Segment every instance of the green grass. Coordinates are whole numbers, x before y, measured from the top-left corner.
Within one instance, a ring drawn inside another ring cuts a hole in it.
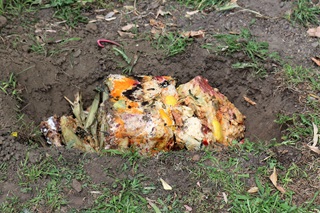
[[[10,0],[8,1],[0,0],[0,15],[7,14],[15,16],[19,16],[24,13],[34,12],[33,5],[35,5],[37,1],[35,0]]]
[[[32,12],[33,13],[37,11],[42,8],[54,8],[55,12],[53,17],[65,22],[70,27],[74,28],[79,25],[79,23],[88,23],[88,18],[83,15],[83,12],[88,9],[90,9],[90,5],[95,1],[91,0],[51,0],[49,3],[45,4],[38,0],[14,0],[6,1],[6,3],[2,0],[0,0],[0,15],[7,14],[11,15],[15,17],[19,17],[23,14]],[[95,4],[100,5],[106,5],[100,1]]]
[[[223,53],[227,55],[232,55],[232,54],[241,52],[246,55],[247,55],[248,59],[247,61],[238,62],[233,64],[233,68],[243,69],[246,68],[253,68],[257,74],[263,76],[267,75],[267,71],[264,66],[265,60],[271,60],[276,61],[280,59],[277,53],[271,53],[269,50],[269,44],[266,42],[259,42],[255,40],[251,33],[248,29],[242,29],[240,34],[217,34],[213,36],[218,42],[217,46],[216,51]],[[212,44],[206,44],[203,48],[209,48],[213,46]]]
[[[320,118],[318,114],[316,113],[304,113],[306,114],[299,113],[295,113],[290,115],[280,114],[278,116],[276,123],[283,125],[285,125],[286,128],[282,137],[283,141],[283,143],[290,144],[294,145],[296,142],[300,142],[304,141],[308,143],[310,141],[312,141],[313,133],[313,128],[312,123],[313,123],[319,127],[320,125]]]
[[[124,63],[120,62],[118,62],[118,67],[121,69],[123,74],[131,74],[133,70],[133,69],[136,64],[138,60],[138,55],[134,55],[131,59],[126,53],[124,49],[113,47],[113,50],[116,56],[120,56]]]
[[[296,177],[308,179],[308,175],[303,168],[299,168],[295,163],[286,168],[271,156],[261,165],[258,168],[254,167],[250,168],[243,166],[247,154],[252,156],[252,152],[247,152],[248,145],[244,145],[243,149],[239,156],[231,156],[227,159],[218,158],[213,154],[209,152],[202,159],[198,164],[199,167],[193,170],[193,177],[197,180],[201,180],[202,187],[211,189],[206,195],[212,209],[223,211],[227,209],[231,212],[284,212],[308,212],[316,207],[313,201],[318,194],[316,193],[313,198],[301,206],[297,206],[292,203],[293,192],[285,186],[293,182]],[[202,200],[203,192],[196,187],[187,197],[185,201],[192,206],[197,206],[198,212],[208,212],[208,204]],[[274,166],[278,171],[278,183],[286,188],[286,193],[282,194],[271,184],[268,178],[272,172]],[[250,195],[246,190],[254,186],[258,187],[258,192]],[[267,151],[267,147],[265,150],[255,154],[257,157]],[[222,196],[223,192],[227,197],[227,204]],[[210,196],[215,202],[210,201]],[[259,144],[249,146],[259,146]]]
[[[296,90],[313,91],[316,93],[320,91],[320,86],[319,82],[320,80],[320,76],[317,70],[314,70],[309,68],[305,68],[301,66],[295,66],[295,67],[288,64],[285,64],[283,68],[283,72],[286,85],[290,88]]]
[[[222,6],[230,2],[230,0],[178,0],[178,2],[187,6],[190,6],[196,9],[202,10],[207,9],[213,8],[215,6]]]
[[[143,175],[136,175],[138,176],[131,178],[133,179],[116,180],[113,186],[115,188],[121,188],[117,193],[113,193],[111,188],[104,188],[103,194],[96,199],[94,203],[94,207],[85,212],[99,212],[103,211],[112,213],[113,212],[147,212],[147,201],[143,195],[150,192],[149,186],[144,188],[141,184],[141,180],[143,180]]]
[[[296,0],[298,1],[294,1],[294,8],[291,14],[288,15],[287,18],[288,19],[294,23],[297,23],[302,25],[306,27],[307,26],[311,24],[316,25],[320,24],[319,23],[320,7],[312,4],[311,1],[312,0]]]
[[[177,33],[170,32],[165,35],[160,35],[154,40],[153,45],[157,50],[162,49],[164,50],[167,57],[171,57],[180,54],[186,50],[186,47],[194,40],[191,38],[187,38],[183,37]]]
[[[20,91],[18,90],[18,86],[16,77],[17,76],[13,73],[12,72],[7,80],[0,80],[0,91],[4,92],[7,95],[9,95],[14,98],[21,102],[23,101],[20,95]]]

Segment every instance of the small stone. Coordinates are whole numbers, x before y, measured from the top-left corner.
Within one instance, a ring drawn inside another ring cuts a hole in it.
[[[0,16],[0,28],[2,28],[6,25],[7,21],[7,18],[3,16]]]
[[[310,45],[315,48],[319,46],[319,42],[314,42]]]
[[[192,157],[193,162],[194,161],[199,161],[200,159],[200,155],[196,154]]]
[[[72,185],[73,189],[79,193],[80,191],[81,193],[82,187],[82,186],[80,182],[75,179],[72,180]]]
[[[86,25],[86,30],[90,32],[96,32],[98,28],[96,24],[92,23],[90,23]]]
[[[81,53],[81,50],[79,49],[75,51],[73,55],[75,58],[79,57]]]

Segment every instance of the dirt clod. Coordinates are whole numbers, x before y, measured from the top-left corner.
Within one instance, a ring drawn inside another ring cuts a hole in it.
[[[0,29],[4,27],[7,23],[7,18],[3,16],[0,16]]]

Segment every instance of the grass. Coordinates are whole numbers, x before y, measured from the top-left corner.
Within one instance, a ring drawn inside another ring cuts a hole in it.
[[[36,53],[42,55],[46,55],[44,56],[48,57],[59,54],[59,53],[67,51],[71,51],[71,49],[69,48],[65,48],[63,47],[72,42],[79,41],[82,39],[78,37],[65,38],[60,40],[55,41],[51,38],[52,39],[49,38],[47,43],[44,40],[40,41],[38,39],[31,36],[30,35],[30,39],[33,40],[33,44],[30,47],[30,52]],[[48,43],[52,43],[57,44],[51,46],[47,44]]]
[[[242,29],[239,34],[217,34],[213,36],[217,40],[218,44],[216,51],[223,53],[227,55],[231,55],[235,53],[239,53],[239,52],[244,54],[248,57],[248,61],[238,62],[233,64],[233,68],[241,69],[248,68],[253,68],[257,74],[263,76],[267,75],[267,71],[264,67],[265,60],[272,60],[276,61],[280,59],[277,53],[270,53],[269,48],[269,44],[266,42],[259,42],[255,40],[251,33],[248,29]],[[213,45],[207,44],[203,48],[209,48]]]
[[[317,70],[314,70],[309,68],[305,68],[301,66],[295,66],[295,67],[288,64],[285,64],[283,68],[283,76],[285,80],[285,84],[291,89],[298,91],[308,91],[312,92],[317,93],[317,91],[320,91],[320,84],[318,83],[320,80],[320,75],[319,75]]]
[[[113,47],[114,52],[116,56],[120,56],[124,63],[120,62],[118,62],[118,65],[121,70],[122,68],[122,73],[124,74],[128,74],[130,75],[132,73],[133,69],[136,64],[138,60],[138,55],[135,54],[133,57],[134,58],[131,58],[126,54],[124,50],[119,48]]]
[[[8,1],[0,0],[0,15],[7,14],[14,16],[19,16],[23,14],[24,13],[34,12],[35,10],[31,7],[37,2],[34,0],[12,0]]]
[[[178,0],[178,2],[187,6],[190,6],[196,9],[202,10],[207,9],[213,8],[215,6],[222,6],[230,2],[230,0]]]
[[[312,123],[317,124],[315,125],[320,126],[320,118],[318,114],[316,113],[296,113],[288,115],[283,114],[279,114],[276,123],[283,125],[285,125],[286,129],[285,128],[285,133],[282,137],[283,141],[283,143],[295,145],[295,143],[299,142],[304,141],[308,143],[311,139],[313,135],[313,128]]]
[[[319,23],[320,7],[313,4],[312,4],[311,0],[296,0],[298,1],[294,1],[294,8],[291,14],[287,16],[287,20],[288,19],[294,23],[297,23],[302,25],[306,27],[311,24],[316,25],[320,24]]]
[[[16,0],[6,1],[6,3],[2,0],[0,0],[0,15],[4,14],[8,14],[13,16],[18,17],[25,13],[35,12],[41,8],[54,8],[55,10],[54,17],[66,22],[65,23],[70,27],[75,28],[80,23],[88,23],[88,18],[82,15],[82,12],[89,8],[89,4],[94,2],[93,0],[89,0],[85,1],[81,0],[50,0],[50,2],[44,5],[41,1],[35,0]]]
[[[194,40],[191,38],[187,38],[183,37],[180,35],[179,34],[170,32],[165,35],[160,35],[154,40],[153,45],[157,50],[162,49],[164,50],[167,57],[170,57],[175,56],[185,51],[187,46]]]
[[[21,102],[23,101],[20,95],[20,91],[18,90],[18,86],[16,77],[14,73],[11,73],[8,79],[0,81],[0,91],[4,92],[5,94],[10,96],[16,99]]]
[[[208,152],[198,164],[200,166],[193,171],[196,180],[202,180],[203,187],[209,187],[213,189],[207,194],[208,200],[214,209],[222,211],[227,209],[231,212],[307,212],[315,208],[315,204],[312,199],[303,206],[297,206],[292,203],[292,198],[293,192],[287,187],[287,194],[281,194],[270,182],[268,178],[272,172],[272,168],[275,167],[279,170],[278,179],[279,184],[286,187],[288,183],[292,183],[295,178],[299,177],[304,178],[308,177],[304,170],[292,163],[287,169],[274,159],[270,157],[261,165],[257,168],[250,168],[242,166],[245,161],[248,161],[245,156],[253,154],[247,150],[242,151],[240,157],[233,156],[229,156],[229,159],[225,160],[218,158],[213,154]],[[193,206],[197,206],[198,212],[208,212],[208,207],[200,197],[203,193],[196,189],[187,197],[187,202]],[[246,191],[253,186],[258,187],[258,192],[251,194]],[[267,151],[265,150],[255,154],[257,157]],[[216,201],[210,202],[210,197]],[[260,146],[256,142],[254,146]],[[224,193],[226,198],[221,195]],[[247,145],[242,148],[246,149]]]
[[[145,194],[149,194],[149,190],[143,190],[141,183],[141,181],[143,178],[142,174],[137,176],[132,178],[133,179],[116,180],[114,187],[119,187],[120,189],[118,192],[114,193],[108,188],[104,188],[103,194],[96,199],[94,203],[94,207],[85,212],[99,212],[104,211],[112,213],[113,212],[139,212],[137,211],[147,212],[147,200],[141,195]]]

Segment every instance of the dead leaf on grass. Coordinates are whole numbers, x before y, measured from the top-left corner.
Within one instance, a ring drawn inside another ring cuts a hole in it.
[[[319,67],[320,65],[320,59],[317,57],[313,57],[311,58],[313,62],[314,61]]]
[[[167,190],[172,190],[172,187],[166,182],[161,178],[160,179],[160,180],[164,189]]]
[[[128,31],[135,27],[136,28],[140,27],[139,26],[135,24],[129,24],[121,28],[122,31]]]
[[[158,11],[157,10],[156,19],[157,19],[159,15],[163,16],[168,15],[173,15],[168,11],[163,11],[162,8],[164,7],[160,7]]]
[[[165,28],[165,24],[160,21],[154,20],[156,19],[151,19],[149,20],[150,26],[156,27],[161,29]]]
[[[312,28],[308,29],[308,31],[307,32],[309,36],[314,37],[318,37],[319,39],[320,35],[320,26],[316,28]]]
[[[285,193],[286,192],[284,188],[281,186],[277,184],[277,176],[276,169],[275,166],[272,174],[270,177],[269,177],[274,186],[282,193]]]
[[[251,99],[246,96],[243,96],[244,100],[250,104],[254,106],[256,106],[256,102],[255,102]]]
[[[118,35],[119,33],[120,37],[127,38],[134,38],[136,35],[132,33],[128,32],[118,31]]]
[[[187,11],[185,17],[188,18],[189,18],[194,15],[198,13],[199,11],[200,10],[196,10],[194,11]]]
[[[200,31],[189,31],[181,33],[181,36],[188,38],[204,38],[205,34],[206,33],[202,30],[198,30]]]
[[[188,206],[189,205],[184,205],[184,207],[185,207],[187,212],[191,212],[193,210],[192,207]]]
[[[257,193],[259,191],[258,187],[251,187],[247,192],[251,194]]]
[[[320,134],[318,134],[318,127],[313,123],[312,122],[313,126],[313,144],[310,146],[309,144],[308,146],[312,151],[318,154],[320,154],[320,152],[319,147],[315,146],[317,145],[319,140]]]
[[[222,193],[225,203],[227,204],[228,203],[228,199],[226,193],[224,192]]]
[[[134,6],[128,5],[123,6],[124,9],[128,11],[133,11],[135,9]]]

